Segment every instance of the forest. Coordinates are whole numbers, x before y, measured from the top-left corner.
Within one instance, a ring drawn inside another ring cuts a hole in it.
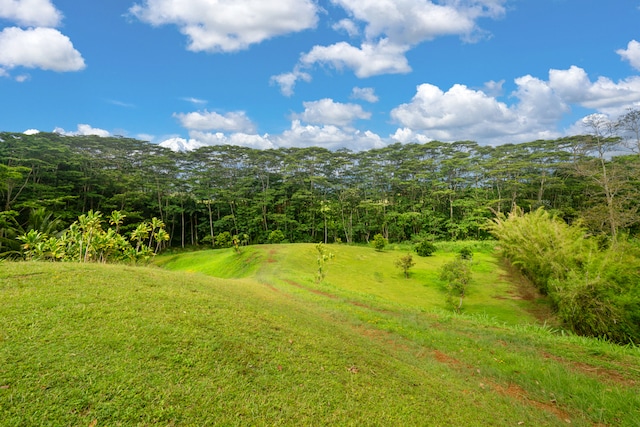
[[[595,115],[585,124],[585,135],[492,147],[465,140],[453,143],[397,144],[358,153],[344,149],[333,151],[316,147],[260,150],[236,146],[209,146],[190,152],[174,152],[153,144],[125,137],[63,136],[51,132],[32,135],[0,132],[0,254],[13,244],[16,235],[33,227],[33,213],[39,211],[67,226],[79,216],[92,210],[107,213],[117,210],[127,215],[121,229],[132,231],[141,220],[156,217],[166,224],[169,246],[180,247],[214,243],[220,233],[241,236],[246,243],[265,243],[276,236],[289,242],[364,243],[379,233],[392,242],[408,241],[417,235],[434,240],[487,239],[491,236],[485,227],[487,220],[517,207],[527,212],[542,207],[570,224],[579,219],[592,233],[615,239],[619,233],[637,235],[640,168],[639,110],[631,110],[616,123]]]

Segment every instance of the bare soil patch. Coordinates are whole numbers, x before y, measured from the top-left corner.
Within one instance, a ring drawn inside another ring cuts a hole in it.
[[[583,362],[569,360],[547,353],[543,353],[544,358],[556,361],[566,367],[580,373],[597,378],[598,379],[629,387],[636,387],[639,383],[637,380],[630,378],[615,370],[593,365]]]

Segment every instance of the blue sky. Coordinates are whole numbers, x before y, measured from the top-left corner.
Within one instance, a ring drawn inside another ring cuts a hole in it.
[[[17,132],[54,131],[65,134],[121,135],[148,140],[179,150],[214,144],[234,144],[262,148],[316,145],[331,148],[369,149],[395,142],[411,142],[471,140],[490,145],[554,138],[584,132],[580,121],[589,114],[606,114],[613,120],[629,108],[640,108],[640,0],[280,0],[272,2],[257,0],[0,0],[0,130]]]

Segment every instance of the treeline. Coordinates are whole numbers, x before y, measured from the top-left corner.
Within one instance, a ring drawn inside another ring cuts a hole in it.
[[[51,133],[34,134],[0,133],[0,248],[5,250],[20,233],[34,228],[30,216],[34,211],[42,208],[65,227],[89,211],[108,213],[117,210],[127,215],[121,229],[131,231],[145,219],[156,217],[165,224],[171,246],[213,244],[220,232],[247,237],[250,244],[267,242],[274,231],[279,230],[288,242],[368,242],[377,232],[393,242],[410,240],[415,234],[437,239],[482,239],[490,236],[483,226],[496,213],[508,213],[517,205],[528,212],[542,206],[570,223],[580,217],[591,232],[614,236],[621,231],[637,233],[640,172],[640,157],[632,151],[621,151],[621,137],[596,130],[588,135],[490,147],[467,141],[451,143],[395,144],[380,149],[358,152],[344,150],[330,151],[319,147],[259,150],[236,146],[213,146],[186,153],[176,153],[153,144],[129,138],[86,136],[67,137]]]

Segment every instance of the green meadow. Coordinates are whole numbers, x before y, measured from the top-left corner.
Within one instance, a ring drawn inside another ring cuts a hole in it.
[[[521,426],[640,426],[640,349],[566,334],[555,325],[546,301],[496,256],[490,243],[466,243],[473,246],[472,280],[459,315],[446,307],[444,285],[439,278],[439,268],[458,253],[460,245],[441,245],[433,257],[417,258],[408,280],[393,263],[410,248],[395,245],[380,253],[366,246],[327,245],[335,257],[326,263],[326,278],[316,282],[317,254],[314,244],[245,246],[239,254],[229,249],[159,255],[149,267],[68,263],[0,262],[0,426],[201,426],[208,425],[241,426]]]

